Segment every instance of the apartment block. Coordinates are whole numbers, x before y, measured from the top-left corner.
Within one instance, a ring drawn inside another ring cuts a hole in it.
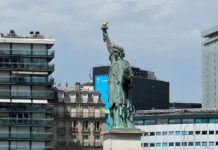
[[[80,85],[80,83],[76,83],[75,87],[62,87],[59,85],[53,88],[55,92],[54,111],[54,140],[52,144],[56,150],[90,150],[88,149],[97,150],[102,150],[103,140],[103,135],[100,133],[106,129],[105,105],[102,100],[99,92],[95,91],[93,85],[89,84]]]
[[[51,130],[53,123],[52,115],[54,106],[47,104],[53,100],[54,94],[51,88],[53,86],[54,80],[50,76],[54,70],[54,65],[48,64],[54,57],[54,51],[50,50],[54,44],[54,39],[48,39],[38,32],[30,32],[30,35],[26,36],[18,36],[13,29],[7,35],[0,34],[0,150],[52,150],[52,147],[49,147],[49,142],[54,138]]]

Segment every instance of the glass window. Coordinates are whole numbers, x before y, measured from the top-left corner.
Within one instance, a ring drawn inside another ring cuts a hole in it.
[[[209,134],[214,134],[214,131],[209,131]]]
[[[154,143],[150,143],[150,147],[154,147],[156,145]]]
[[[214,146],[214,142],[209,142],[209,146]]]
[[[88,121],[83,121],[83,131],[88,131]]]
[[[201,132],[199,131],[195,131],[196,136],[197,135],[200,135]]]
[[[209,123],[218,123],[218,118],[210,118],[209,121]]]
[[[58,92],[57,97],[58,95],[58,102],[63,102],[64,96],[64,92]]]
[[[194,123],[194,119],[182,119],[182,123],[184,124],[189,123]]]
[[[99,94],[93,94],[92,97],[93,95],[93,99],[94,103],[98,103],[99,98]]]
[[[156,124],[156,121],[154,120],[144,120],[144,123],[147,125],[152,125]]]
[[[202,135],[206,135],[207,133],[207,131],[202,131]]]
[[[168,119],[157,119],[157,124],[168,124]]]
[[[61,120],[59,120],[58,123],[58,128],[64,128],[65,126],[65,122]]]
[[[95,146],[100,146],[100,136],[98,135],[95,136],[95,140],[94,143],[95,141]]]
[[[145,132],[144,135],[144,136],[148,136],[149,134],[149,132]]]
[[[187,146],[187,142],[182,142],[182,146]]]
[[[167,143],[165,142],[163,143],[162,144],[163,147],[167,147]]]
[[[180,142],[176,142],[175,145],[176,146],[180,146]]]
[[[189,135],[193,135],[193,131],[189,131],[188,133]]]
[[[83,103],[87,103],[88,99],[88,93],[83,93],[82,96]]]
[[[88,107],[84,106],[83,109],[83,117],[86,118],[88,117]]]
[[[89,145],[88,136],[86,135],[84,136],[83,137],[83,144],[84,146],[88,146]]]
[[[182,135],[187,135],[187,131],[182,131]]]
[[[169,124],[180,124],[181,123],[181,119],[169,119]]]
[[[169,146],[174,146],[174,144],[175,143],[171,142],[170,141]]]
[[[149,144],[148,143],[144,143],[144,147],[148,147]]]
[[[169,135],[174,135],[174,131],[169,131]]]
[[[167,135],[167,132],[165,131],[161,133],[163,134],[161,135]]]
[[[65,144],[65,140],[64,136],[58,136],[58,144],[63,145]]]
[[[99,125],[99,121],[95,121],[95,126],[94,127],[95,131],[100,131]]]
[[[71,134],[70,143],[72,144],[76,144],[76,136],[72,135]]]
[[[156,136],[161,136],[161,132],[156,132]]]
[[[155,132],[150,132],[150,136],[154,136],[155,134]]]
[[[190,143],[187,145],[192,146],[195,144],[193,142],[188,142]]]
[[[200,142],[195,142],[195,146],[200,146]]]
[[[200,119],[196,119],[196,123],[208,123],[208,119],[202,119],[198,118]]]
[[[202,146],[207,146],[207,142],[202,142]]]
[[[46,81],[46,77],[33,76],[32,78],[32,82],[37,83],[45,83]]]
[[[156,147],[161,147],[161,143],[156,143]]]
[[[71,103],[75,103],[76,99],[76,93],[69,93],[70,101]]]
[[[176,135],[180,135],[181,134],[180,131],[176,131],[175,134]]]
[[[133,121],[135,125],[143,125],[143,120],[135,120]]]

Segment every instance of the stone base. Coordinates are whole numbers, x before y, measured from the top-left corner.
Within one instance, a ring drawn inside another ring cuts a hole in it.
[[[113,130],[108,130],[102,133],[103,136],[104,134],[103,150],[141,150],[141,137],[143,132],[139,130],[135,129],[129,129],[131,130],[125,129],[111,129]]]

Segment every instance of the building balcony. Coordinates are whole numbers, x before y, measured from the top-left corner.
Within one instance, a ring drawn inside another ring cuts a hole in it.
[[[102,113],[98,114],[100,113],[95,114],[91,112],[70,112],[72,113],[68,112],[54,112],[54,115],[61,118],[65,117],[70,118],[88,118],[92,119],[93,117],[93,119],[100,118],[98,119],[106,118],[106,114],[104,113]]]
[[[52,59],[53,57],[54,59],[55,52],[50,50],[32,50],[34,51],[28,50],[0,50],[0,56],[22,56],[29,57],[27,56],[32,57],[47,57]]]
[[[51,119],[31,119],[33,118],[21,119],[7,118],[4,118],[0,119],[0,126],[36,126],[51,127],[53,126],[53,120]]]
[[[40,85],[53,85],[54,83],[54,78],[49,78],[47,79],[43,77],[31,77],[33,78],[29,77],[12,77],[7,76],[3,77],[0,77],[0,83],[3,84],[28,84],[35,85],[33,84]]]
[[[21,71],[44,71],[53,72],[54,70],[54,64],[50,65],[46,63],[18,63],[8,62],[4,62],[2,63],[1,61],[0,66],[0,70],[6,70]]]
[[[10,148],[8,147],[1,147],[0,145],[0,150],[53,150],[53,148],[51,147],[39,147],[33,146],[35,147],[22,147],[14,146],[16,147],[11,146]]]
[[[54,95],[54,92],[52,91],[42,92],[44,91],[0,91],[0,98],[21,98],[36,99],[53,99]]]
[[[53,134],[51,133],[14,133],[10,132],[12,133],[0,133],[0,140],[34,140],[47,141],[51,141],[53,138]]]
[[[53,105],[41,104],[35,104],[31,105],[25,104],[15,104],[1,103],[0,108],[0,112],[34,112],[49,113],[53,113],[54,107]]]

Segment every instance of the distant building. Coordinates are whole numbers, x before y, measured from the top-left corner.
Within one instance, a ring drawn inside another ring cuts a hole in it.
[[[218,82],[218,26],[216,26],[214,27],[209,29],[202,32],[201,36],[205,38],[205,39],[202,43],[202,106],[203,108],[218,107],[218,86],[217,88]]]
[[[202,104],[200,103],[189,103],[175,102],[171,102],[170,105],[170,109],[177,109],[192,108],[202,108]]]
[[[82,86],[78,83],[76,83],[75,87],[62,87],[59,85],[53,89],[55,90],[56,96],[55,100],[53,104],[55,109],[54,114],[54,140],[52,144],[55,148],[55,150],[90,150],[88,149],[97,150],[102,150],[103,136],[99,134],[106,129],[106,125],[105,106],[102,100],[99,92],[93,90],[93,86],[87,83]]]
[[[144,132],[141,138],[142,144],[142,150],[164,150],[162,149],[171,150],[207,150],[218,149],[218,109],[205,109],[200,108],[196,109],[179,109],[157,110],[145,110],[137,111],[134,117],[134,123],[136,128],[140,129]]]
[[[53,140],[53,136],[51,130],[53,123],[52,115],[53,111],[53,106],[48,104],[49,102],[53,100],[54,93],[51,91],[54,81],[50,76],[54,69],[54,65],[49,64],[54,57],[54,51],[50,50],[54,43],[54,39],[48,39],[46,38],[38,32],[33,32],[27,37],[17,35],[13,29],[6,35],[0,34],[0,150],[50,150],[49,142]]]
[[[133,104],[136,110],[140,110],[151,109],[155,108],[156,109],[168,109],[169,107],[169,82],[168,82],[157,80],[153,72],[148,71],[139,69],[140,68],[132,67],[133,72],[134,74],[133,79],[132,94]],[[106,110],[108,110],[109,109],[107,92],[108,86],[108,78],[109,66],[101,66],[99,67],[94,67],[93,70],[93,78],[95,90],[101,92],[103,101],[106,103]]]

